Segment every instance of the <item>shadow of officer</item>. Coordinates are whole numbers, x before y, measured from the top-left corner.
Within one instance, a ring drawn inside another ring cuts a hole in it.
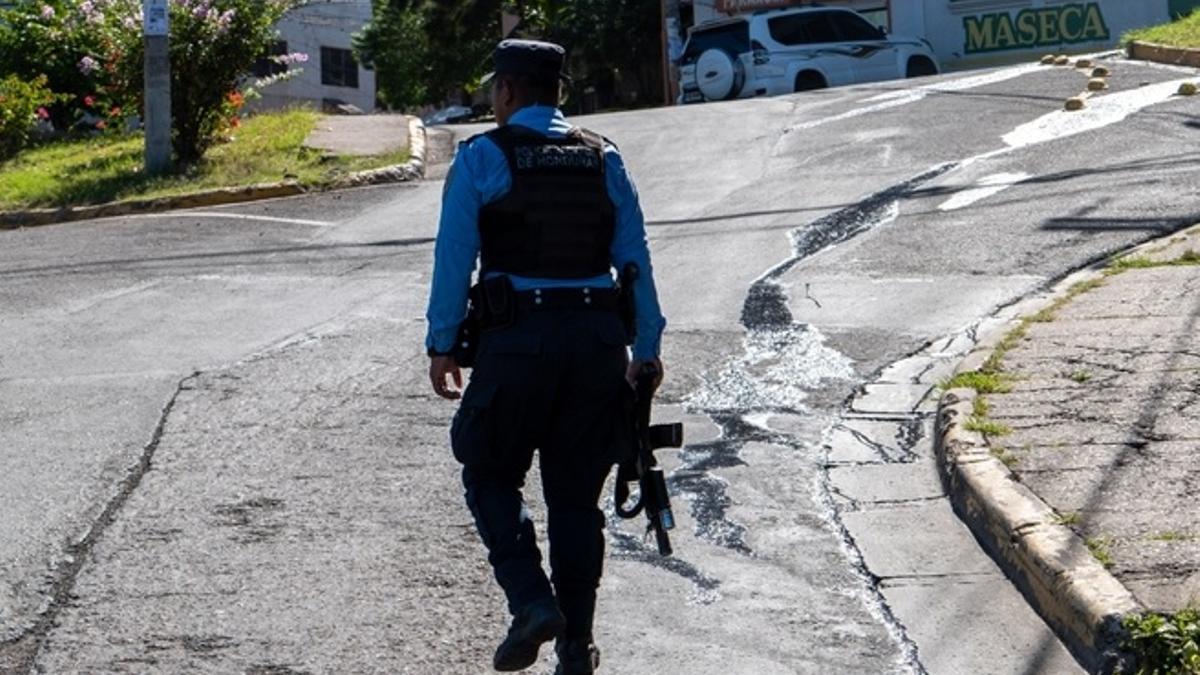
[[[508,39],[495,48],[491,98],[499,127],[461,143],[445,186],[428,314],[431,387],[441,397],[457,400],[463,383],[459,360],[472,361],[473,370],[451,428],[451,446],[462,465],[466,499],[514,620],[492,663],[498,671],[516,671],[535,664],[541,644],[555,638],[559,674],[593,673],[600,656],[593,642],[593,619],[603,560],[605,516],[597,505],[607,474],[628,446],[625,400],[633,375],[647,362],[662,370],[658,354],[665,321],[659,308],[638,197],[617,148],[600,136],[568,124],[559,109],[564,51],[558,44]],[[547,579],[535,534],[521,491],[536,448],[547,510],[551,576]],[[634,315],[622,322],[613,271],[631,263],[641,271],[632,285]],[[475,355],[455,354],[456,332],[469,306],[481,332]],[[480,261],[478,284],[470,286],[476,259]]]

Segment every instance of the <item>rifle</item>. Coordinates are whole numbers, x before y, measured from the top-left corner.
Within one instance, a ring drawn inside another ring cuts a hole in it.
[[[634,408],[631,421],[637,446],[635,456],[619,465],[615,493],[615,511],[621,518],[632,519],[644,510],[648,520],[647,533],[654,532],[660,555],[670,556],[672,552],[668,531],[674,528],[674,520],[664,475],[653,454],[654,449],[665,447],[680,448],[683,443],[683,428],[681,423],[650,425],[650,410],[659,370],[653,363],[643,365],[636,377]],[[629,484],[635,481],[639,484],[638,500],[631,506],[625,507],[630,495]]]

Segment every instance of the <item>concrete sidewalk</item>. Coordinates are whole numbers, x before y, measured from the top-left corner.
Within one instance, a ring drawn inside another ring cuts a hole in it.
[[[400,114],[371,114],[367,115],[328,115],[320,118],[304,142],[304,146],[337,154],[362,156],[381,155],[404,149],[409,146],[410,124],[413,118]]]
[[[1119,621],[1130,614],[1148,611],[1167,613],[1200,606],[1200,510],[1196,506],[1200,475],[1196,454],[1200,434],[1200,227],[1141,247],[1106,267],[1069,280],[1050,298],[993,337],[989,346],[970,355],[955,382],[975,389],[952,389],[944,395],[939,416],[939,455],[956,509],[1043,615],[1089,667],[1103,672],[1118,666],[1127,636]]]

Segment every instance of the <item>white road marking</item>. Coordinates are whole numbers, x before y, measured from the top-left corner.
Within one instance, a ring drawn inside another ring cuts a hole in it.
[[[1004,142],[1011,148],[1020,148],[1101,128],[1122,121],[1130,115],[1152,105],[1164,102],[1175,95],[1181,82],[1194,81],[1193,77],[1154,84],[1132,90],[1088,98],[1087,107],[1075,112],[1058,110],[1023,125],[1003,137]]]
[[[1184,82],[1195,81],[1193,77],[1144,86],[1133,90],[1090,97],[1084,109],[1072,112],[1057,110],[1017,127],[1002,138],[1006,146],[962,160],[956,170],[960,171],[978,162],[1000,157],[1015,150],[1103,128],[1122,121],[1131,115],[1143,109],[1169,100],[1176,95],[1179,85]],[[952,199],[938,208],[949,211]],[[952,208],[960,208],[966,204],[954,204]],[[982,195],[979,199],[989,196],[993,193]],[[987,187],[981,185],[980,191]]]
[[[1029,178],[1030,174],[1022,173],[1000,173],[985,177],[978,181],[978,187],[962,191],[941,204],[938,208],[942,211],[949,211],[964,208],[998,193]]]
[[[874,102],[874,104],[850,110],[834,116],[801,122],[789,128],[788,132],[814,128],[828,123],[841,121],[880,111],[902,106],[922,100],[931,93],[958,91],[979,87],[1011,79],[1044,67],[1037,64],[1023,64],[992,72],[926,85],[903,91],[885,93],[868,98],[865,102]]]
[[[331,227],[336,224],[332,222],[269,216],[218,212],[190,211],[176,211],[171,212],[144,214],[139,214],[135,217],[163,218],[170,217],[190,217],[194,216],[268,222],[303,225],[318,227]]]
[[[867,102],[877,101],[886,101],[899,98],[907,98],[915,94],[922,98],[930,93],[962,91],[1005,81],[1046,67],[1035,63],[1030,63],[1013,66],[990,72],[937,82],[917,87],[907,91],[885,93],[866,99]]]

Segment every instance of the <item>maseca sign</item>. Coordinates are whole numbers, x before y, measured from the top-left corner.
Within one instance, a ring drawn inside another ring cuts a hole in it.
[[[1167,21],[1173,11],[1200,4],[1200,0],[905,0],[891,0],[892,29],[895,34],[923,37],[929,41],[943,66],[983,65],[1034,57],[1047,52],[1100,50],[1112,48],[1121,34],[1132,29]]]
[[[965,37],[964,54],[971,54],[1016,49],[1105,41],[1110,40],[1110,32],[1100,5],[1096,2],[1085,4],[1071,4],[1034,9],[1025,9],[1013,14],[1003,12],[964,17],[963,22]]]
[[[1174,14],[1183,14],[1200,5],[1200,0],[824,0],[823,5],[857,8],[877,14],[886,8],[891,30],[895,35],[924,38],[929,41],[943,66],[982,64],[1015,60],[1060,48],[1069,48],[1075,51],[1112,48],[1121,34],[1131,29],[1167,21]],[[761,10],[814,4],[806,0],[694,0],[696,21],[700,22]]]

